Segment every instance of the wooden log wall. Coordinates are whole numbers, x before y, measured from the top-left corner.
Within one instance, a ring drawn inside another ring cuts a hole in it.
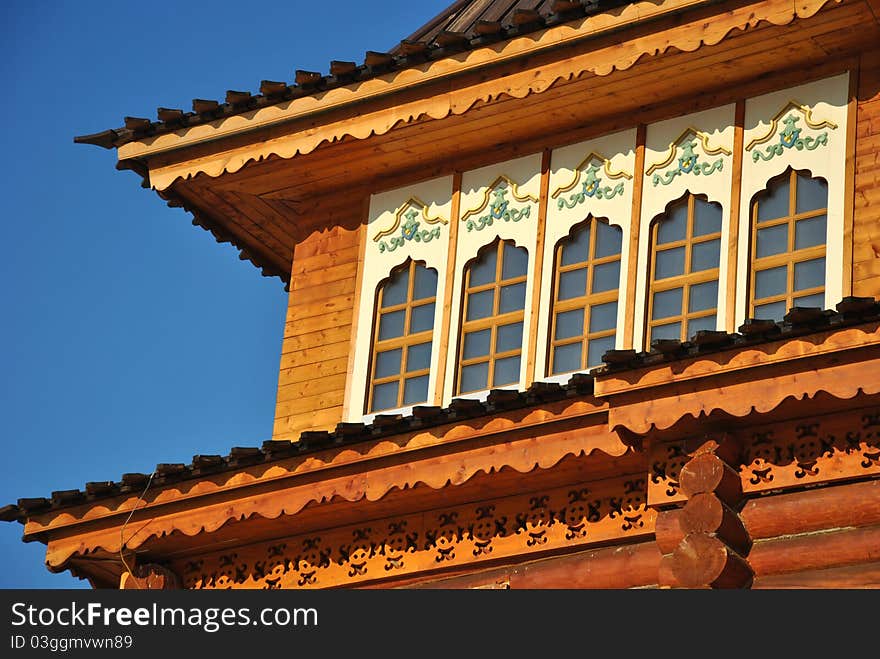
[[[312,230],[306,230],[294,249],[289,299],[281,355],[273,439],[297,440],[301,432],[311,430],[331,430],[343,419],[343,407],[358,294],[358,273],[362,256],[361,241],[362,221],[365,216],[367,194],[345,196],[345,204],[334,204],[330,214]]]
[[[863,53],[861,57],[857,98],[857,123],[855,153],[855,187],[853,233],[853,294],[859,296],[880,296],[880,49]]]

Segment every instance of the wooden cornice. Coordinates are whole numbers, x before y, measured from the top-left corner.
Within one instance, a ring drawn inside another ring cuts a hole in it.
[[[786,0],[766,0],[734,4],[689,0],[668,0],[659,4],[640,2],[512,40],[340,88],[189,128],[122,145],[118,150],[119,161],[136,160],[149,163],[149,184],[157,190],[165,190],[176,180],[203,174],[213,177],[240,170],[245,164],[274,156],[286,159],[309,153],[323,143],[384,134],[398,126],[467,113],[472,107],[507,97],[518,99],[541,93],[560,83],[586,75],[603,76],[628,69],[642,58],[662,55],[671,49],[692,52],[705,45],[717,44],[734,31],[752,29],[763,23],[784,27],[797,18],[810,18],[827,5],[836,5],[849,0],[806,0],[794,6]],[[540,61],[540,57],[553,53],[553,59]],[[638,29],[649,23],[652,31]]]

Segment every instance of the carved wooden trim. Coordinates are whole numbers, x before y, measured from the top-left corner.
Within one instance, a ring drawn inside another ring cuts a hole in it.
[[[241,169],[246,163],[276,156],[286,159],[313,151],[322,143],[339,141],[347,137],[364,139],[372,135],[383,135],[395,127],[424,120],[464,114],[477,104],[492,102],[505,96],[520,99],[585,75],[603,76],[630,68],[643,57],[663,55],[670,47],[690,53],[705,45],[716,45],[735,30],[753,29],[763,22],[782,27],[799,18],[810,18],[828,4],[839,4],[843,0],[804,0],[796,5],[784,0],[768,0],[734,8],[721,13],[692,12],[659,31],[620,42],[615,40],[552,64],[537,63],[509,75],[467,85],[451,86],[444,79],[477,73],[483,67],[530,56],[647,21],[712,4],[702,0],[670,0],[659,4],[638,2],[607,13],[585,18],[582,22],[551,28],[534,37],[512,39],[499,48],[487,47],[470,52],[461,59],[447,58],[360,83],[190,128],[122,145],[118,150],[119,159],[148,158],[166,152],[258,130],[268,136],[279,124],[299,121],[313,125],[316,113],[343,112],[340,118],[327,117],[319,127],[308,126],[287,136],[259,140],[259,144],[227,149],[218,154],[176,163],[156,164],[149,170],[152,188],[162,191],[179,178],[187,179],[201,173],[214,177]],[[443,85],[442,94],[427,93],[413,100],[390,102],[388,98],[417,86]],[[383,108],[351,107],[380,102]]]
[[[143,590],[175,590],[181,587],[180,580],[176,573],[167,567],[156,564],[137,565],[132,572],[123,572],[120,581],[120,589]]]

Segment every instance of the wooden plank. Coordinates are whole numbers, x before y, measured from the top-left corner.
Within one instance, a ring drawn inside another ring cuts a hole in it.
[[[745,100],[737,100],[735,111],[733,160],[732,165],[732,180],[730,206],[730,214],[727,270],[727,284],[725,288],[726,304],[726,324],[724,329],[729,333],[734,333],[739,325],[735,312],[736,306],[736,294],[738,255],[738,245],[741,216],[740,202],[741,190],[745,111]]]
[[[311,348],[302,349],[288,353],[283,353],[281,357],[280,368],[283,370],[297,367],[309,364],[314,364],[342,357],[347,357],[349,353],[349,341],[345,340],[336,343],[326,344],[319,344]]]
[[[297,303],[295,294],[295,290],[291,296],[291,303],[287,317],[287,324],[291,324],[295,325],[309,318],[324,316],[338,312],[350,311],[354,309],[354,300],[356,293],[334,296],[329,296],[325,299],[306,303]]]
[[[317,378],[346,373],[348,360],[347,356],[339,358],[323,360],[317,363],[280,368],[279,381],[282,385],[308,381]]]
[[[309,430],[333,430],[342,418],[342,404],[340,406],[302,415],[296,415],[276,418],[273,431],[273,439],[286,439],[297,440],[301,432]]]
[[[355,261],[327,268],[319,273],[301,276],[291,282],[291,290],[293,291],[311,287],[323,283],[331,282],[356,277],[359,264]]]
[[[827,532],[822,532],[756,541],[748,557],[748,561],[754,570],[756,577],[768,575],[821,569],[840,566],[862,564],[880,561],[880,525]]]
[[[447,253],[444,289],[443,312],[440,338],[438,344],[438,353],[440,357],[436,379],[434,405],[442,407],[444,392],[446,371],[448,367],[447,360],[454,359],[457,352],[457,345],[450,357],[450,351],[451,331],[450,324],[455,274],[457,266],[456,261],[458,225],[460,224],[460,208],[462,172],[457,170],[453,175],[451,212],[449,228],[449,240]]]
[[[301,384],[304,395],[300,397],[292,398],[283,401],[279,401],[276,407],[276,417],[293,417],[304,413],[309,414],[336,407],[341,407],[343,403],[344,393],[342,388],[332,391],[310,395],[310,382]]]
[[[369,217],[370,197],[365,197],[362,209],[362,219],[359,232],[358,259],[358,267],[355,282],[355,296],[353,300],[353,318],[349,341],[347,374],[354,373],[355,364],[356,346],[359,330],[363,331],[360,322],[361,315],[360,313],[361,305],[365,303],[363,285],[365,255],[368,238],[367,234]],[[349,383],[345,388],[345,393],[343,404],[342,419],[349,419],[354,383]]]
[[[330,329],[345,326],[351,326],[353,310],[349,308],[318,316],[307,317],[294,323],[292,322],[287,325],[285,331],[285,336],[301,335],[315,332],[324,329]]]
[[[303,334],[297,334],[293,333],[285,337],[283,344],[282,353],[290,353],[298,350],[345,341],[349,339],[351,334],[351,325],[342,325],[338,327],[327,328]]]
[[[356,279],[342,279],[336,281],[304,288],[297,289],[291,296],[291,301],[294,305],[310,303],[336,296],[353,295],[356,289]]]
[[[316,379],[302,383],[286,384],[278,387],[277,404],[294,400],[299,400],[311,396],[337,391],[342,391],[345,387],[347,374],[340,374]]]
[[[853,266],[855,174],[855,144],[858,119],[858,87],[859,68],[850,71],[848,102],[846,141],[846,154],[844,184],[844,200],[843,217],[844,231],[843,239],[842,288],[844,297],[852,295],[853,285]]]
[[[752,589],[857,589],[880,589],[880,562],[871,562],[840,567],[824,568],[769,575],[757,577],[753,582]]]
[[[541,378],[544,374],[535,374],[539,316],[542,312],[540,303],[545,245],[547,206],[549,202],[549,190],[550,168],[552,152],[549,148],[543,150],[542,157],[536,244],[534,263],[531,271],[532,287],[532,298],[529,310],[529,332],[527,348],[526,377],[523,388],[528,388],[536,378]]]
[[[628,250],[629,256],[628,268],[626,273],[627,289],[625,320],[623,335],[623,349],[629,349],[634,347],[634,330],[635,302],[637,286],[639,237],[641,222],[641,204],[645,165],[645,154],[646,124],[639,124],[636,136],[636,155],[634,169],[632,210]]]

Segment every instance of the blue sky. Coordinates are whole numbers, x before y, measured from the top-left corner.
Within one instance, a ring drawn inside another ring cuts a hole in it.
[[[3,125],[0,170],[4,201],[1,221],[5,246],[0,268],[2,294],[0,412],[3,451],[0,505],[84,486],[87,481],[118,480],[124,472],[151,472],[157,463],[189,462],[194,454],[225,454],[234,446],[258,446],[271,435],[286,298],[280,279],[265,278],[230,245],[217,243],[180,208],[170,208],[132,172],[115,170],[115,151],[73,143],[74,137],[121,126],[125,115],[155,118],[156,107],[190,109],[192,98],[222,99],[229,88],[257,93],[261,79],[292,81],[296,68],[327,73],[331,59],[362,62],[366,50],[386,51],[452,2],[448,0],[313,3],[200,1],[163,5],[116,1],[7,0],[0,4],[0,69],[6,96],[0,110]],[[54,575],[44,567],[45,545],[21,542],[22,525],[0,523],[0,588],[83,588],[89,585],[67,573]]]

